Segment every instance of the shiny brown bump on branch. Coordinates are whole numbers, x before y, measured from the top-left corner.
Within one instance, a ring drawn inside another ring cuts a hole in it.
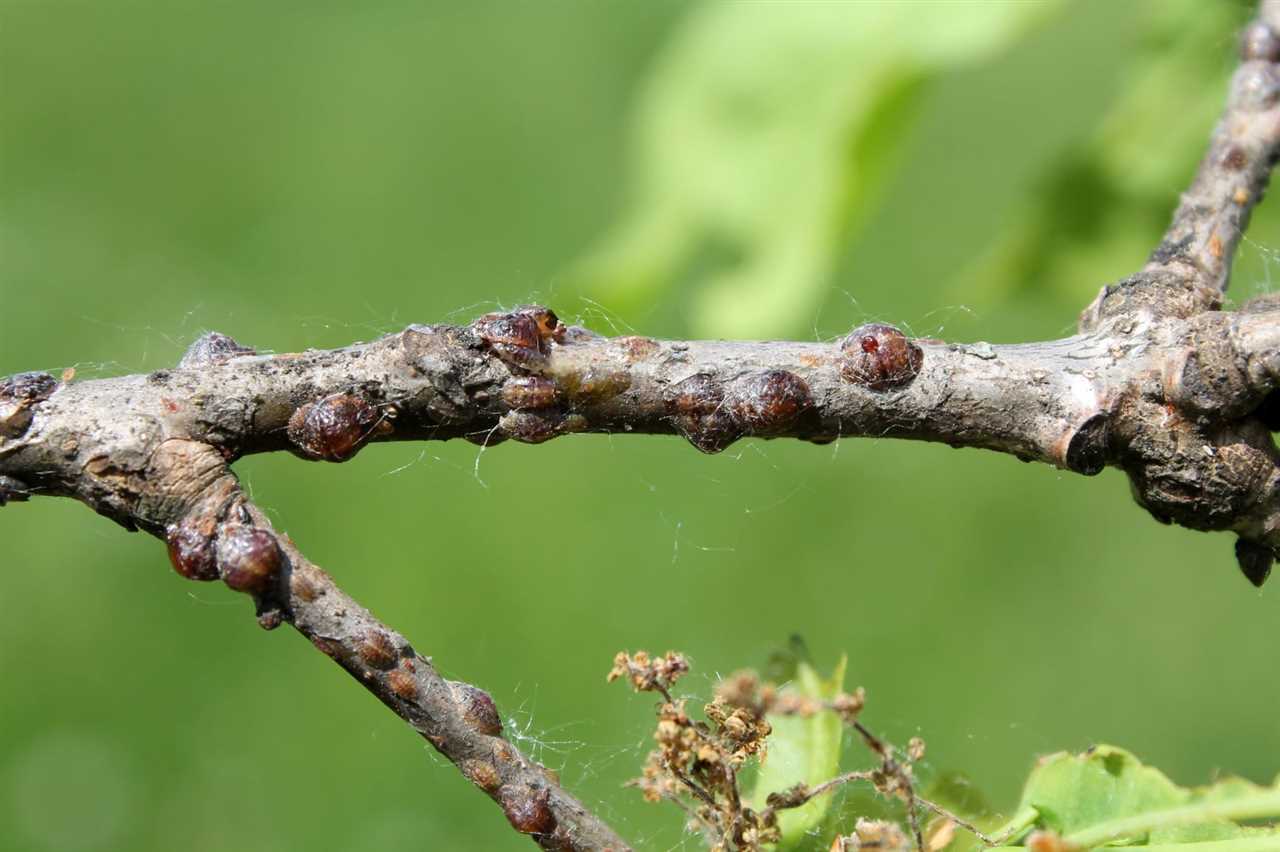
[[[216,547],[216,555],[219,572],[227,586],[237,591],[258,595],[268,592],[279,573],[284,559],[274,534],[266,530],[243,524],[226,524],[220,530]]]
[[[724,388],[714,376],[697,372],[667,389],[664,400],[667,412],[678,431],[696,448],[704,453],[713,454],[725,449],[742,435],[743,430],[727,407]]]
[[[551,343],[565,341],[566,328],[551,309],[531,304],[511,311],[486,314],[473,322],[470,327],[482,345],[495,353],[504,361],[515,368],[537,372],[543,368]]]
[[[923,351],[896,328],[888,324],[872,323],[857,327],[839,344],[842,356],[841,373],[846,381],[877,391],[896,389],[911,383],[917,376],[923,363]]]
[[[287,435],[302,457],[335,462],[341,462],[352,458],[361,447],[377,434],[384,434],[391,431],[390,412],[381,410],[364,399],[352,394],[337,394],[305,405],[297,409],[288,421]]]
[[[219,572],[215,556],[214,535],[216,520],[208,515],[188,515],[177,523],[169,526],[166,532],[166,541],[170,562],[178,574],[188,579],[207,582],[219,579]]]
[[[736,383],[727,406],[734,418],[749,434],[760,435],[781,434],[790,428],[802,413],[812,407],[811,393],[807,383],[797,375],[785,370],[773,370],[751,375]]]
[[[502,732],[503,726],[495,704],[491,696],[483,690],[465,682],[450,681],[448,685],[458,705],[463,708],[463,720],[476,732],[491,736],[499,736]]]

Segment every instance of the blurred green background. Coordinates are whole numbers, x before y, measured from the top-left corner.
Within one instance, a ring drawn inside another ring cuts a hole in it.
[[[75,367],[79,380],[169,366],[196,335],[213,328],[266,351],[338,346],[420,322],[465,321],[488,309],[537,300],[606,333],[831,337],[872,318],[949,339],[1010,342],[1064,335],[1099,286],[1139,267],[1192,170],[1219,106],[1248,4],[1218,0],[688,5],[676,2],[48,2],[0,4],[0,372]],[[489,688],[517,741],[643,849],[693,848],[674,809],[646,805],[622,785],[644,762],[652,703],[603,680],[617,649],[684,650],[696,664],[686,691],[707,695],[717,673],[760,664],[793,633],[803,634],[822,669],[847,650],[851,682],[868,688],[867,724],[893,738],[926,737],[933,770],[965,770],[998,806],[1010,807],[1036,755],[1108,740],[1190,784],[1230,771],[1267,781],[1280,769],[1275,588],[1257,594],[1236,572],[1229,538],[1158,526],[1131,502],[1123,476],[1111,470],[1092,480],[986,453],[863,439],[825,447],[750,440],[709,458],[673,438],[574,436],[542,446],[380,445],[339,467],[261,456],[236,464],[255,497],[319,564],[451,675]],[[156,541],[123,531],[71,501],[39,500],[0,511],[0,673],[0,848],[40,850],[524,849],[494,808],[384,708],[291,632],[261,633],[246,601],[218,586],[180,581]],[[1269,289],[1280,247],[1280,213],[1264,204],[1243,247],[1231,294],[1238,299]]]

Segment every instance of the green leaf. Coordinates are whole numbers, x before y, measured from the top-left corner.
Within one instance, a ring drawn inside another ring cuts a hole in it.
[[[1058,0],[1034,3],[953,2],[931,6],[927,15],[909,3],[706,3],[694,8],[659,60],[641,102],[635,125],[636,148],[630,203],[621,221],[569,274],[569,287],[619,313],[634,314],[653,305],[675,284],[691,278],[697,288],[690,322],[703,335],[760,336],[792,330],[806,323],[822,299],[839,247],[847,243],[893,172],[905,127],[913,120],[922,82],[940,71],[992,54],[1058,7]]]
[[[1006,296],[1019,291],[1051,292],[1072,306],[1090,298],[1097,287],[1140,266],[1166,226],[1177,197],[1175,188],[1186,185],[1220,113],[1233,61],[1229,47],[1244,19],[1238,4],[1200,0],[1142,0],[1138,18],[1142,27],[1122,74],[1120,86],[1103,120],[1087,139],[1046,165],[1038,180],[1029,181],[1008,225],[950,287],[957,298]]]
[[[839,769],[843,728],[840,718],[834,712],[822,711],[808,718],[780,716],[769,718],[774,730],[769,739],[769,751],[757,774],[754,790],[748,798],[756,810],[763,809],[768,794],[782,791],[800,783],[815,786],[834,777]],[[801,807],[780,812],[779,821],[782,837],[778,849],[791,849],[804,840],[806,833],[819,826],[830,805],[831,795],[818,797]],[[829,678],[823,680],[808,662],[800,661],[796,669],[796,678],[781,691],[824,701],[830,701],[842,690],[847,658],[842,657]]]
[[[1280,850],[1280,830],[1239,825],[1239,821],[1280,817],[1280,786],[1265,788],[1240,779],[1226,779],[1208,787],[1193,789],[1179,787],[1157,770],[1140,763],[1131,753],[1105,744],[1078,755],[1059,753],[1043,758],[1029,777],[1016,815],[998,834],[1017,838],[1033,828],[1050,830],[1063,837],[1072,848],[1088,849],[1104,844],[1175,849],[1234,852],[1258,849]]]

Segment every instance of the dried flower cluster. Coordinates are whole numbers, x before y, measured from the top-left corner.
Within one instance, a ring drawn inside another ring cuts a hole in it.
[[[775,684],[762,682],[753,670],[741,670],[722,680],[716,689],[716,700],[732,706],[749,708],[761,715],[776,715],[810,717],[824,711],[835,712],[846,725],[853,725],[865,704],[865,691],[860,686],[851,693],[839,693],[829,701],[824,701],[796,692],[780,690]]]
[[[686,699],[672,697],[671,686],[690,669],[686,658],[672,651],[658,658],[643,651],[617,654],[607,680],[627,677],[637,692],[656,692],[663,698],[657,707],[656,748],[649,754],[641,777],[632,782],[649,802],[672,801],[686,811],[691,831],[703,833],[712,852],[753,852],[781,840],[777,813],[800,806],[851,781],[867,781],[882,795],[903,801],[909,830],[894,822],[859,819],[852,834],[835,837],[831,852],[868,849],[936,852],[950,844],[958,825],[987,840],[976,828],[915,793],[912,764],[924,758],[925,741],[913,737],[902,756],[893,746],[871,733],[857,718],[865,705],[865,693],[861,688],[823,700],[763,682],[756,673],[744,669],[722,680],[699,720],[689,717]],[[768,715],[810,717],[823,712],[834,713],[858,734],[880,764],[872,769],[845,773],[813,787],[802,783],[766,795],[766,807],[758,811],[743,803],[738,774],[750,757],[765,761],[772,727]],[[919,806],[938,815],[926,835],[920,825]]]
[[[678,678],[689,671],[688,662],[683,656],[674,652],[668,652],[665,656],[653,658],[646,652],[640,651],[633,655],[621,652],[615,656],[614,665],[607,676],[607,682],[611,682],[621,677],[628,677],[636,691],[659,691],[665,694]]]

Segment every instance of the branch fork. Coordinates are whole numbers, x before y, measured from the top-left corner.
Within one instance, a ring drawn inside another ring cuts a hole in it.
[[[1136,500],[1159,520],[1199,530],[1233,530],[1239,567],[1260,586],[1280,548],[1280,458],[1270,432],[1280,426],[1280,298],[1264,295],[1229,313],[1220,310],[1232,257],[1280,153],[1280,0],[1263,0],[1258,17],[1246,30],[1223,118],[1165,236],[1142,271],[1102,290],[1082,316],[1076,336],[1014,346],[913,340],[885,324],[863,325],[838,342],[661,341],[641,336],[607,338],[562,322],[547,308],[532,306],[487,315],[466,326],[414,326],[378,340],[332,350],[262,356],[217,332],[197,339],[174,369],[91,381],[26,372],[0,380],[0,506],[38,496],[71,496],[130,530],[140,529],[166,541],[175,570],[192,580],[218,580],[253,597],[263,627],[289,623],[418,731],[500,806],[512,826],[547,849],[627,849],[618,836],[505,739],[494,701],[479,688],[446,680],[407,641],[347,596],[246,498],[228,465],[245,454],[286,450],[308,460],[343,462],[372,441],[465,439],[486,446],[509,440],[534,444],[572,433],[680,434],[701,452],[718,452],[741,438],[791,438],[821,444],[847,436],[897,437],[993,450],[1092,476],[1110,465],[1126,471]]]

